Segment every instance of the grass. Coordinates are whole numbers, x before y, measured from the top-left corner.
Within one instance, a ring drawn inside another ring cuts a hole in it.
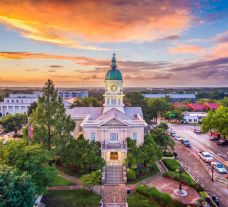
[[[166,172],[162,175],[165,177],[172,179],[176,181],[180,181],[180,176],[178,170],[180,164],[177,160],[169,159],[164,159],[162,160],[165,165],[169,171]],[[202,191],[203,189],[200,185],[195,182],[189,174],[185,171],[182,173],[182,177],[181,179],[183,183],[189,186],[194,188],[194,189],[198,191]]]
[[[150,200],[145,196],[137,192],[135,192],[128,196],[127,203],[128,201],[128,206],[131,207],[158,207],[161,206],[157,204]]]
[[[101,199],[101,197],[95,194],[85,190],[76,190],[72,191],[49,191],[45,194],[43,202],[45,203],[47,207],[96,207],[98,206]]]
[[[61,174],[58,174],[55,178],[52,184],[50,185],[53,186],[66,186],[75,185],[69,181],[63,177],[62,178]]]
[[[145,174],[139,176],[134,180],[129,181],[128,183],[131,184],[135,184],[145,179],[158,173],[159,171],[158,167],[157,166],[156,164],[154,168],[152,171],[151,171]]]
[[[147,187],[142,185],[138,187],[137,186],[136,192],[132,194],[128,197],[128,203],[129,207],[183,207],[184,205],[180,202],[176,200],[172,199],[172,197],[166,193],[159,192],[155,187]]]

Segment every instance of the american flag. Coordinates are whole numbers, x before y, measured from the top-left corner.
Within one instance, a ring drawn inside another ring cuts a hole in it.
[[[31,140],[33,137],[33,129],[32,124],[29,124],[28,132],[28,136]]]

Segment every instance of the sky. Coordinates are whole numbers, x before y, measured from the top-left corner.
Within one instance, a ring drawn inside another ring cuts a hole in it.
[[[117,64],[123,75],[124,87],[219,87],[228,86],[228,0],[222,0],[122,0],[69,0],[65,1],[59,0],[0,0],[0,87],[20,87],[43,86],[47,79],[52,79],[57,87],[103,87],[105,73],[110,67],[110,63],[113,53],[116,53]]]

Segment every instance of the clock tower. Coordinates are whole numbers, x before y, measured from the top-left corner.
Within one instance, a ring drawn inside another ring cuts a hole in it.
[[[103,112],[105,113],[106,112],[113,108],[115,108],[120,111],[124,113],[125,113],[124,109],[123,98],[124,97],[123,90],[123,82],[122,75],[120,71],[117,67],[116,62],[115,54],[114,52],[112,59],[111,65],[111,69],[108,70],[105,77],[105,94],[103,95],[105,99],[104,108]]]

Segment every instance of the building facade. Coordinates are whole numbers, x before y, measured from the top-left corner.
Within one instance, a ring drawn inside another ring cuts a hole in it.
[[[88,91],[72,91],[62,90],[58,90],[58,94],[60,98],[64,99],[79,98],[83,98],[88,97]]]
[[[9,97],[4,98],[4,102],[0,102],[0,116],[4,116],[7,114],[26,113],[27,113],[29,107],[33,102],[37,102],[39,97],[42,94],[39,92],[35,92],[31,94],[10,94]]]
[[[164,97],[170,98],[172,102],[176,102],[189,101],[193,103],[196,101],[196,98],[195,94],[144,94],[142,95],[146,98],[166,98]]]
[[[184,112],[184,118],[183,116],[184,122],[184,123],[195,124],[202,123],[203,117],[204,119],[207,115],[207,113],[205,112]]]
[[[123,164],[125,159],[127,155],[127,145],[126,138],[130,137],[132,139],[136,140],[137,146],[141,145],[144,141],[144,127],[147,125],[143,118],[142,110],[141,107],[125,107],[123,101],[124,94],[123,91],[123,80],[122,75],[120,71],[117,67],[116,62],[115,55],[113,55],[111,67],[107,72],[105,78],[105,87],[104,102],[103,107],[75,107],[71,109],[67,109],[67,112],[75,122],[76,126],[73,133],[76,139],[82,133],[86,139],[97,141],[101,143],[101,153],[107,165],[118,165]]]

